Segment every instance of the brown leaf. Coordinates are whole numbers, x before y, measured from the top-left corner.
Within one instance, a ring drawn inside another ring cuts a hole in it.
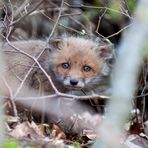
[[[143,124],[141,120],[142,119],[137,118],[135,120],[134,118],[130,127],[129,132],[131,134],[139,134],[143,132],[144,134]]]
[[[24,122],[20,124],[18,124],[15,128],[15,129],[8,133],[10,134],[10,135],[16,138],[19,138],[28,137],[32,139],[35,139],[44,138],[44,136],[36,124],[33,122],[29,123],[31,122],[25,121],[27,122]]]
[[[91,140],[95,140],[97,136],[95,132],[92,130],[84,130],[83,133],[85,135],[87,135],[85,136]]]
[[[37,127],[39,127],[39,130],[40,128],[42,132],[45,136],[50,134],[51,138],[64,139],[66,139],[66,135],[65,134],[57,125],[53,124],[41,124]]]

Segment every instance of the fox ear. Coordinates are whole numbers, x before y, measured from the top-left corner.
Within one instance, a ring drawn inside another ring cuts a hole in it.
[[[109,59],[113,56],[113,45],[104,45],[97,47],[97,49],[96,50],[100,58],[103,58],[104,60]]]
[[[60,49],[58,50],[62,49],[62,48],[64,44],[64,42],[62,38],[55,38],[57,39],[53,39],[49,40],[48,44],[49,43],[50,50],[55,49],[53,50],[58,49]]]

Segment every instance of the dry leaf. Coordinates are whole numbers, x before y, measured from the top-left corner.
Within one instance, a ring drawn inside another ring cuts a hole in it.
[[[90,139],[91,140],[95,140],[97,136],[95,132],[92,130],[83,130],[83,134],[87,136],[86,137]]]
[[[20,124],[18,124],[15,128],[15,129],[8,133],[10,134],[10,135],[16,138],[20,138],[27,137],[33,139],[45,138],[44,137],[44,136],[36,124],[33,122],[29,123],[31,122],[25,121],[27,122],[24,122]]]

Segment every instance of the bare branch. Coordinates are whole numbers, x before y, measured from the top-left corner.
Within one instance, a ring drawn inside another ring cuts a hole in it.
[[[48,99],[56,97],[60,97],[64,99],[68,99],[73,100],[73,99],[80,100],[87,100],[91,99],[96,100],[94,99],[99,99],[103,100],[110,99],[110,97],[109,96],[97,95],[83,96],[71,95],[63,93],[59,93],[57,94],[49,95],[45,96],[35,97],[22,97],[18,96],[20,97],[16,100],[22,99],[23,100],[35,100],[36,99],[40,100],[44,99]]]
[[[8,89],[10,96],[10,100],[12,105],[14,116],[18,117],[16,116],[18,116],[16,107],[15,103],[13,99],[13,94],[11,88],[10,88],[8,83],[3,76],[4,85],[5,84]]]
[[[29,11],[28,12],[28,13],[23,16],[17,20],[16,20],[12,22],[11,22],[9,26],[13,26],[13,27],[19,23],[21,21],[35,10],[41,5],[44,0],[39,0],[41,1],[37,3],[34,8],[33,8]]]
[[[17,17],[26,7],[26,6],[29,2],[29,0],[25,0],[22,4],[14,13],[14,18],[18,18]]]
[[[59,14],[53,28],[52,31],[49,36],[47,42],[48,43],[56,28],[60,19],[62,13],[63,3],[64,5],[64,0],[62,0],[61,2],[60,11],[59,9]]]
[[[58,23],[59,26],[63,27],[68,30],[75,32],[79,34],[81,34],[81,32],[73,28],[62,25],[64,24]],[[40,13],[54,23],[56,22],[44,13],[42,12],[41,12]]]
[[[65,5],[71,8],[84,8],[97,9],[105,9],[109,11],[115,12],[123,15],[131,19],[133,18],[131,17],[125,13],[114,9],[112,9],[108,7],[102,7],[92,6],[81,4],[76,5],[72,5],[66,2],[64,2]]]
[[[98,33],[98,32],[102,18],[105,14],[107,10],[105,9],[101,16],[99,16],[98,25],[97,23],[96,31],[94,32]],[[105,38],[104,36],[103,38]]]
[[[124,27],[115,33],[110,35],[106,37],[103,38],[108,39],[112,37],[117,35],[125,30],[131,26],[133,24],[129,24],[131,25],[128,25]]]

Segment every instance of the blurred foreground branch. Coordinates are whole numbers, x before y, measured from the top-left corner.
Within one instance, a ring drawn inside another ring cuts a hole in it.
[[[0,147],[3,147],[4,141],[4,115],[3,112],[4,114],[2,105],[3,103],[2,102],[3,98],[1,92],[0,93]],[[2,76],[2,73],[4,69],[4,65],[1,51],[0,54],[0,66],[1,64],[0,69],[0,76]],[[1,43],[0,45],[0,50],[1,48]]]
[[[121,143],[121,137],[123,134],[123,129],[124,125],[132,107],[132,101],[133,97],[136,87],[137,78],[139,73],[139,69],[142,62],[142,50],[146,40],[148,32],[147,25],[148,27],[148,11],[147,7],[148,5],[148,1],[144,0],[141,0],[135,12],[135,16],[133,22],[132,21],[133,24],[125,34],[120,46],[119,47],[119,55],[115,67],[113,75],[112,84],[112,99],[109,104],[108,112],[106,114],[106,118],[102,124],[102,126],[99,126],[98,133],[100,139],[98,139],[94,145],[94,148],[99,148],[97,147],[106,148],[119,148]]]

